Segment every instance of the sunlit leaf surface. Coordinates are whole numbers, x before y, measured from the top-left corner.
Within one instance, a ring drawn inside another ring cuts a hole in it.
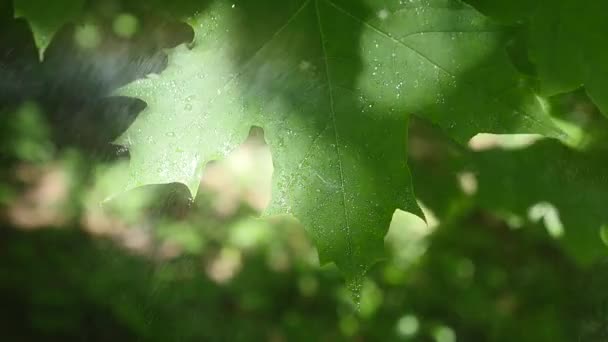
[[[414,1],[401,4],[379,1],[360,2],[315,0],[268,1],[217,2],[208,9],[187,19],[196,34],[191,46],[181,45],[170,53],[168,68],[160,75],[151,75],[122,89],[119,94],[146,100],[148,107],[120,139],[131,151],[131,180],[126,189],[146,184],[182,182],[195,194],[205,162],[225,155],[243,141],[252,125],[263,127],[273,155],[274,169],[273,199],[268,213],[292,213],[307,226],[317,244],[322,262],[335,261],[350,279],[359,278],[382,253],[382,241],[395,208],[419,213],[413,194],[406,162],[407,113],[416,113],[438,124],[458,140],[464,141],[479,131],[557,133],[540,105],[509,65],[502,50],[499,29],[471,8],[454,1]]]

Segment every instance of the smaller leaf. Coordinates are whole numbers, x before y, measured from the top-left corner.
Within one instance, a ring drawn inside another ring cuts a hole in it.
[[[472,4],[499,21],[525,24],[528,35],[528,47],[530,60],[535,64],[540,84],[540,91],[543,96],[551,96],[572,91],[584,86],[588,94],[604,115],[608,115],[608,69],[605,62],[608,57],[608,27],[605,23],[605,14],[608,9],[608,2],[593,0],[557,0],[553,1],[491,0],[467,0]]]
[[[479,189],[478,200],[483,207],[503,212],[511,212],[523,217],[529,216],[533,220],[543,217],[549,233],[556,233],[551,226],[556,226],[560,243],[571,256],[582,265],[588,265],[605,256],[607,251],[601,240],[601,227],[608,223],[608,212],[606,208],[608,189],[608,180],[603,154],[592,151],[581,152],[571,149],[554,140],[547,139],[536,143],[525,149],[510,151],[498,149],[475,153],[473,157],[478,173]],[[563,223],[563,235],[559,230]]]
[[[34,36],[36,47],[38,48],[40,61],[44,58],[44,53],[58,30],[65,24],[75,19],[80,13],[84,5],[84,0],[54,0],[50,1],[44,0],[14,0],[14,14],[15,18],[23,18],[27,20]]]

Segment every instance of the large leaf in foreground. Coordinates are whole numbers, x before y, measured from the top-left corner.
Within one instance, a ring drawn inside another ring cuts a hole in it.
[[[182,182],[196,194],[204,163],[225,155],[244,140],[252,124],[262,127],[273,154],[274,170],[273,198],[268,213],[292,213],[305,225],[316,242],[322,262],[334,261],[351,281],[356,280],[383,254],[383,239],[395,208],[420,214],[414,198],[406,161],[407,113],[416,113],[438,124],[458,140],[464,141],[479,131],[556,133],[535,96],[526,90],[504,56],[497,28],[472,9],[457,2],[444,0],[397,2],[389,1],[313,0],[217,2],[205,11],[187,20],[196,33],[191,47],[180,46],[170,52],[168,67],[164,72],[135,82],[121,90],[120,94],[143,99],[149,105],[119,141],[131,150],[131,179],[126,189],[147,184]]]
[[[42,59],[45,51],[55,34],[63,25],[76,18],[82,10],[85,0],[14,0],[14,9],[16,18],[25,18],[28,22],[33,33],[36,45],[39,51],[40,59]]]

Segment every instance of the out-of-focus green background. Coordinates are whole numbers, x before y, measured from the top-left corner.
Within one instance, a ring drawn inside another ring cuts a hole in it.
[[[502,176],[468,171],[472,151],[489,150],[507,165],[516,165],[517,157],[542,144],[527,137],[480,136],[467,147],[457,146],[432,127],[414,119],[410,132],[410,162],[418,196],[426,211],[428,224],[407,213],[397,211],[386,239],[387,259],[373,268],[355,301],[334,265],[319,266],[316,253],[302,226],[290,217],[256,218],[269,199],[272,162],[260,129],[253,128],[250,137],[229,159],[208,166],[199,195],[192,201],[182,185],[150,186],[113,197],[129,152],[109,143],[129,125],[145,103],[107,96],[115,87],[148,73],[161,71],[166,60],[161,50],[188,39],[190,32],[183,26],[119,1],[93,1],[82,23],[65,26],[51,44],[41,64],[25,21],[13,19],[10,3],[0,5],[0,265],[0,340],[7,341],[363,341],[608,341],[608,262],[581,263],[576,256],[588,247],[561,242],[564,226],[551,204],[539,205],[523,217],[499,209],[483,199],[492,190],[479,180]],[[581,92],[559,97],[552,103],[578,150],[600,155],[605,152],[606,123]],[[608,244],[608,229],[596,236]]]

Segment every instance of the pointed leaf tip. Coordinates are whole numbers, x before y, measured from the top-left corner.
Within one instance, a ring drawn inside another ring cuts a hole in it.
[[[84,0],[54,0],[50,1],[44,0],[14,0],[14,18],[24,18],[28,23],[34,37],[35,44],[38,49],[40,62],[44,59],[44,55],[54,36],[63,25],[76,19],[80,14],[84,7]]]

